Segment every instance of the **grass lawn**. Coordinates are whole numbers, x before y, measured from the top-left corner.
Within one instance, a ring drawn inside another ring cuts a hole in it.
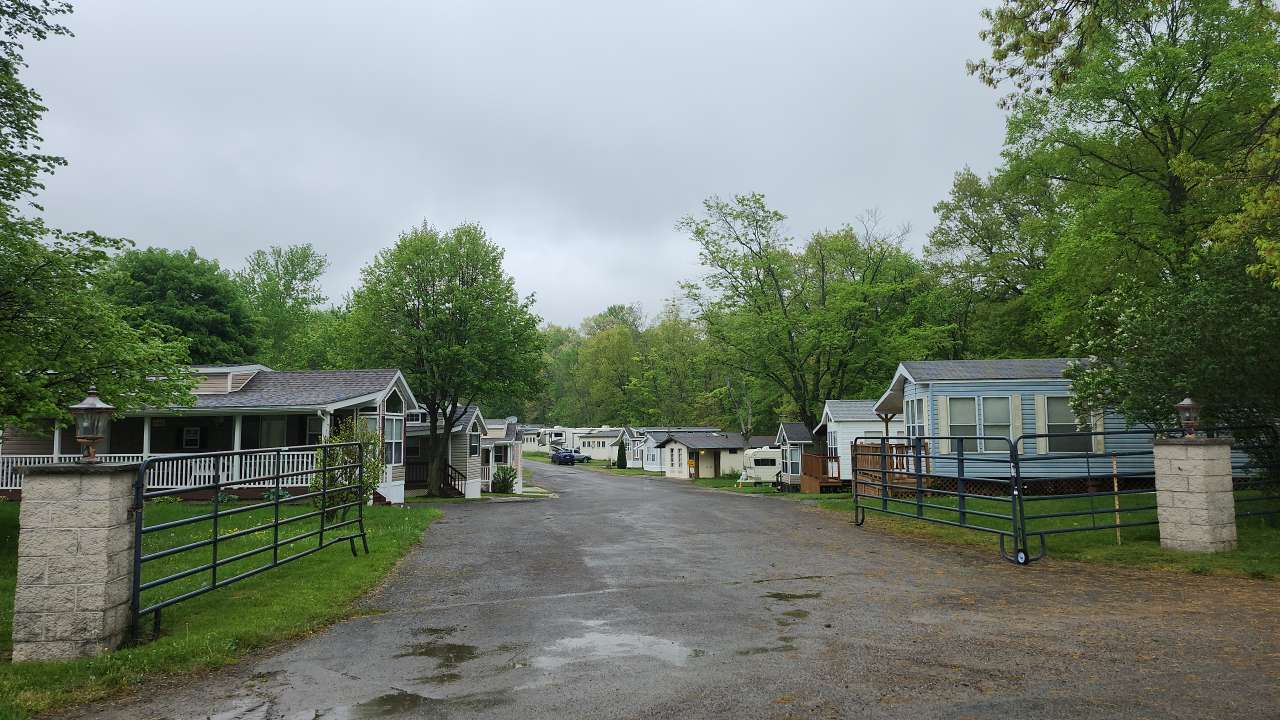
[[[365,509],[370,554],[353,558],[345,542],[230,586],[166,608],[159,639],[91,659],[66,662],[10,664],[11,632],[19,502],[0,503],[0,674],[0,719],[22,717],[68,705],[101,699],[151,679],[206,670],[231,663],[247,653],[285,639],[310,632],[350,615],[352,602],[377,584],[408,550],[420,541],[424,529],[442,513],[429,507],[400,508],[381,506]],[[147,535],[144,546],[147,552],[208,537],[209,524],[202,522]],[[175,555],[144,565],[144,580],[209,561],[208,547]],[[209,511],[209,503],[148,504],[145,517],[148,525]],[[270,517],[270,508],[221,518],[220,535],[254,527]],[[219,544],[219,555],[224,557],[271,542],[271,531],[259,531]],[[208,576],[203,573],[144,593],[143,604],[193,588]],[[262,563],[268,552],[220,567],[220,576],[226,577]],[[281,540],[316,529],[316,518],[287,525]],[[315,537],[281,547],[282,558],[313,546]],[[284,508],[282,515],[295,515],[311,509],[301,504]]]
[[[658,471],[647,471],[641,468],[627,468],[607,467],[603,465],[586,465],[586,467],[613,475],[624,476],[657,477],[664,477],[666,473]]]
[[[534,460],[539,462],[550,463],[550,454],[548,453],[537,451],[522,451],[522,458]]]
[[[694,479],[693,483],[699,486],[745,494],[758,494],[781,495],[770,485],[749,486],[737,487],[738,475],[713,478],[702,478]]]
[[[1121,528],[1119,545],[1114,528],[1050,535],[1046,537],[1046,558],[1092,562],[1202,574],[1244,576],[1260,579],[1280,579],[1280,526],[1269,524],[1265,517],[1238,518],[1237,527],[1239,546],[1236,551],[1206,555],[1167,550],[1160,547],[1158,525]],[[1091,521],[1103,525],[1114,522],[1112,498],[1041,499],[1027,500],[1024,505],[1029,531],[1090,526]],[[984,546],[996,550],[998,540],[996,534],[918,521],[868,510],[864,528],[958,544]],[[980,500],[968,498],[966,509],[1008,516],[1010,503],[1003,500]],[[854,503],[847,493],[817,499],[817,505],[828,510],[850,513]],[[1010,530],[1011,524],[1007,519],[970,514],[968,523],[1000,530]],[[1154,494],[1121,495],[1122,509],[1154,505]],[[1136,510],[1119,515],[1123,523],[1155,518],[1155,510]],[[913,499],[890,499],[890,510],[915,513]],[[958,513],[948,509],[924,508],[926,516],[955,521]],[[1029,516],[1074,511],[1093,511],[1093,515],[1036,519]],[[925,501],[935,505],[954,506],[954,498],[935,496]],[[1037,552],[1039,545],[1038,538],[1029,536],[1030,551]],[[877,500],[863,499],[866,503],[877,504]]]
[[[1280,526],[1264,517],[1238,518],[1238,550],[1226,553],[1203,555],[1161,549],[1157,525],[1122,528],[1118,545],[1114,528],[1048,535],[1046,558],[1094,562],[1202,574],[1245,576],[1260,579],[1280,579]],[[1112,499],[1108,498],[1028,499],[1024,504],[1029,532],[1113,523]],[[864,528],[949,543],[989,547],[994,551],[998,544],[997,534],[918,521],[868,510]],[[848,492],[815,494],[779,493],[771,487],[735,488],[735,478],[695,479],[700,486],[741,493],[761,494],[791,501],[811,501],[824,510],[851,513],[854,504]],[[1011,530],[1009,501],[998,499],[983,500],[971,497],[966,499],[967,523],[997,530]],[[931,495],[925,502],[945,508],[923,508],[927,517],[956,521],[955,498]],[[1121,495],[1121,509],[1155,505],[1154,494]],[[1155,510],[1135,510],[1120,514],[1122,523],[1155,519]],[[913,498],[889,500],[889,509],[914,514],[916,509]],[[1036,519],[1029,516],[1092,510],[1093,515]],[[1028,537],[1032,553],[1038,551],[1039,537]],[[982,516],[981,511],[1005,517]],[[865,498],[864,503],[879,503]]]

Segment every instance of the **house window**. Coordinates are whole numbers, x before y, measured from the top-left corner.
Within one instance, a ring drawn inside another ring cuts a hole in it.
[[[789,475],[801,475],[801,449],[797,447],[787,449],[787,460],[786,473]]]
[[[952,442],[957,451],[962,446],[965,453],[977,452],[978,448],[977,443],[978,428],[977,413],[977,399],[972,397],[947,397],[949,416],[949,435],[961,437]]]
[[[407,458],[420,458],[422,446],[421,443],[421,438],[416,436],[407,436],[405,443],[405,454]]]
[[[982,405],[982,430],[980,434],[984,436],[981,451],[986,452],[1009,452],[1009,442],[992,438],[1009,437],[1011,433],[1011,405],[1009,397],[982,397],[981,401]]]
[[[907,427],[907,435],[911,437],[924,437],[926,434],[926,422],[924,402],[924,398],[916,398],[918,399],[908,400],[905,404],[905,420]]]
[[[402,417],[385,417],[384,422],[384,462],[388,465],[399,465],[403,463],[404,451],[403,435],[404,421]]]
[[[184,427],[182,437],[182,449],[199,449],[201,444],[201,428],[197,427]]]
[[[480,452],[480,433],[469,433],[469,445],[468,452],[469,456],[478,456]]]
[[[273,448],[286,446],[286,416],[265,416],[259,419],[259,448]]]
[[[777,464],[777,458],[758,458],[753,460],[753,465],[757,467],[775,467]]]
[[[505,445],[494,445],[494,462],[497,464],[509,465],[509,448]]]
[[[833,452],[838,453],[839,446],[838,435],[836,431],[829,431],[827,437],[827,445],[829,452]]]
[[[1076,433],[1079,428],[1079,422],[1070,407],[1069,397],[1046,397],[1047,418],[1048,450],[1052,453],[1082,453],[1091,452],[1093,442],[1088,434],[1053,437],[1054,433]]]
[[[323,428],[324,422],[323,418],[317,416],[307,417],[306,445],[316,445],[321,443],[323,439]]]

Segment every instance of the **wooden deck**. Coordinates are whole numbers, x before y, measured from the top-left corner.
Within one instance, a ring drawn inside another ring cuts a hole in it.
[[[851,485],[851,480],[840,478],[839,457],[833,452],[829,451],[825,454],[805,453],[801,455],[801,473],[800,492],[805,493],[817,493],[838,491]]]
[[[886,482],[890,485],[914,485],[916,481],[914,460],[911,447],[904,443],[888,443],[882,460],[880,443],[858,443],[853,446],[855,474],[860,482],[859,491],[862,495],[880,496],[881,491],[880,482]],[[927,440],[922,445],[921,453],[925,488],[931,484],[931,465]],[[890,495],[903,492],[890,489]]]

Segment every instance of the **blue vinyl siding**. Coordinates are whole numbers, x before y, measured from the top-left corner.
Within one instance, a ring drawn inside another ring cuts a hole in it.
[[[1068,396],[1072,393],[1069,379],[1030,381],[985,381],[934,383],[906,383],[903,393],[904,403],[917,398],[926,398],[928,435],[941,435],[939,406],[950,397],[999,397],[1020,396],[1020,407],[1010,409],[1021,418],[1023,436],[1036,434],[1036,396]],[[1023,477],[1060,477],[1090,473],[1097,476],[1110,474],[1110,460],[1105,458],[1086,458],[1069,454],[1039,454],[1035,441],[1031,439],[1020,448],[1022,458],[1045,458],[1025,461],[1022,465]],[[1150,435],[1111,435],[1104,438],[1104,452],[1142,451],[1147,455],[1117,458],[1117,468],[1121,473],[1152,472]],[[975,461],[966,461],[966,476],[1008,477],[1010,471],[1006,463]],[[1109,411],[1104,414],[1103,429],[1109,433],[1126,431],[1124,418],[1118,414]],[[954,448],[949,456],[934,458],[933,471],[942,474],[955,474]],[[1008,453],[990,452],[975,455],[997,460]],[[983,420],[979,406],[979,424]]]

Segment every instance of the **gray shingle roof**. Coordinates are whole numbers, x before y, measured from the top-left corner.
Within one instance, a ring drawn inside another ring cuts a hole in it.
[[[962,381],[971,380],[1061,379],[1070,363],[1083,361],[1064,358],[1042,359],[951,360],[927,361],[910,361],[900,363],[916,382],[926,382],[944,380]]]
[[[739,433],[714,433],[694,432],[686,433],[676,432],[669,435],[659,446],[672,442],[678,442],[692,449],[743,449],[745,445],[743,436]]]
[[[197,395],[194,407],[198,409],[217,409],[291,407],[321,407],[385,390],[399,372],[394,369],[359,369],[327,371],[260,371],[239,390],[231,393]]]
[[[768,447],[774,444],[776,437],[769,435],[758,435],[752,436],[748,439],[748,448],[759,448]]]
[[[780,429],[780,434],[784,434],[788,442],[812,442],[813,439],[811,431],[802,423],[794,422],[782,423]]]
[[[876,421],[880,419],[875,415],[874,407],[877,401],[873,399],[869,400],[827,400],[826,409],[833,421]]]

